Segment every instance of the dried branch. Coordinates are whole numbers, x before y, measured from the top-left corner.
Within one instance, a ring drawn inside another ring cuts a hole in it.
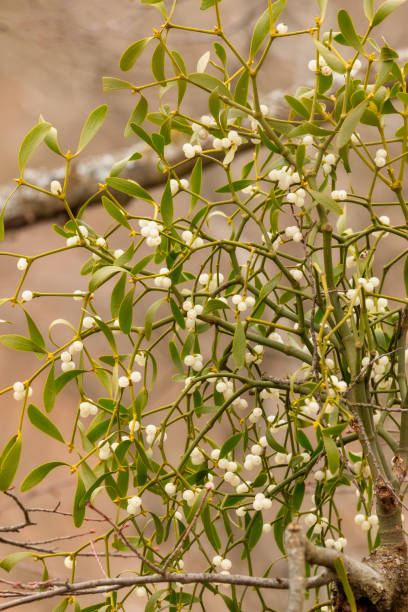
[[[37,601],[58,596],[93,594],[112,591],[127,587],[139,585],[164,583],[199,584],[228,584],[232,585],[274,589],[289,589],[289,579],[281,578],[266,578],[238,575],[230,575],[210,573],[190,573],[184,574],[170,573],[163,575],[159,574],[94,580],[75,583],[61,582],[52,582],[52,590],[22,596],[12,601],[0,604],[0,611]],[[314,588],[325,585],[333,580],[333,575],[326,573],[315,576],[306,580],[306,588]]]
[[[289,581],[289,598],[287,612],[302,612],[303,608],[305,585],[305,548],[300,527],[298,523],[290,523],[285,530],[285,545],[287,553]]]

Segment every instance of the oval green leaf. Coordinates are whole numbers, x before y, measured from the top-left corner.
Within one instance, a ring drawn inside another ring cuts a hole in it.
[[[51,128],[51,124],[46,122],[41,122],[31,129],[25,137],[20,147],[18,158],[19,169],[22,174],[28,161],[34,152],[45,138]]]
[[[80,153],[94,137],[99,130],[103,123],[105,119],[107,113],[108,107],[107,105],[101,105],[91,112],[84,125],[82,129],[77,150],[76,154]]]
[[[122,71],[127,71],[132,68],[136,61],[142,54],[145,48],[150,41],[154,37],[148,37],[135,42],[126,49],[120,58],[119,65]]]
[[[63,437],[61,433],[54,423],[33,404],[30,404],[28,408],[28,416],[32,424],[37,428],[46,434],[61,442],[65,442]]]

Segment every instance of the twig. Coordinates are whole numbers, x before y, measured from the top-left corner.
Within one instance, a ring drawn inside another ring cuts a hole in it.
[[[287,553],[289,581],[289,596],[287,612],[302,612],[303,608],[305,585],[305,548],[302,539],[302,534],[298,523],[290,523],[285,530],[285,545]]]

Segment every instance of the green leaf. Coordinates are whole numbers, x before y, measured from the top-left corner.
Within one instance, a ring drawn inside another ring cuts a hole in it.
[[[325,18],[327,9],[328,1],[329,0],[317,0],[320,12],[320,21],[323,22]]]
[[[238,80],[235,87],[234,94],[234,100],[241,105],[245,106],[247,102],[249,85],[249,77],[250,79],[249,71],[244,70],[242,74]]]
[[[144,257],[143,257],[139,262],[132,267],[131,272],[132,275],[135,275],[142,271],[148,263],[152,260],[153,256],[154,255],[148,255]]]
[[[265,10],[257,21],[254,28],[250,46],[250,60],[254,57],[265,39],[271,30],[271,26],[275,25],[277,20],[284,9],[286,5],[286,0],[278,0],[272,4],[272,15],[273,23],[272,25],[269,7]]]
[[[36,344],[40,346],[45,350],[45,342],[43,337],[36,324],[27,311],[23,310],[26,318],[30,339]]]
[[[222,545],[219,536],[217,532],[210,514],[210,508],[208,504],[205,505],[201,512],[201,518],[204,529],[208,540],[216,552],[218,553]]]
[[[53,408],[55,401],[56,395],[55,380],[55,376],[54,363],[52,363],[51,367],[49,372],[44,386],[43,395],[43,401],[46,412],[51,412]]]
[[[157,601],[164,596],[162,595],[167,591],[163,590],[158,590],[160,591],[155,591],[150,597],[146,605],[145,610],[144,612],[155,612],[156,608]]]
[[[110,265],[98,269],[93,275],[90,281],[89,285],[89,289],[92,293],[114,275],[120,272],[123,272],[123,269],[118,266]]]
[[[32,424],[40,430],[55,439],[64,443],[64,439],[61,433],[51,420],[38,409],[34,404],[30,404],[28,408],[28,416]]]
[[[364,12],[369,22],[371,22],[372,19],[374,15],[374,0],[363,0],[363,4]]]
[[[181,374],[184,374],[184,367],[179,355],[179,351],[178,351],[175,343],[173,340],[169,342],[169,349],[170,355],[174,364],[178,370]]]
[[[125,50],[120,59],[119,64],[121,70],[126,71],[130,70],[132,68],[136,61],[142,54],[145,48],[150,41],[154,37],[148,37],[135,42],[131,45]]]
[[[102,196],[102,203],[104,207],[108,214],[120,224],[130,230],[132,229],[126,218],[124,214],[116,204],[111,200],[105,196]]]
[[[232,348],[233,356],[235,363],[237,368],[241,368],[244,364],[245,360],[246,340],[244,328],[240,319],[238,319],[234,335]]]
[[[302,430],[298,429],[296,432],[296,438],[303,448],[309,452],[313,452],[313,448],[309,440],[306,435]]]
[[[256,512],[251,521],[249,527],[245,536],[248,543],[248,549],[251,551],[255,546],[261,537],[263,529],[263,520],[262,511]]]
[[[227,456],[228,453],[236,447],[242,438],[243,434],[241,433],[237,433],[232,436],[224,442],[220,450],[220,454],[219,457],[220,459]]]
[[[145,97],[141,95],[140,99],[138,103],[135,107],[129,119],[125,128],[124,134],[125,138],[129,137],[134,133],[131,127],[131,122],[137,125],[143,123],[146,117],[148,110],[148,103]]]
[[[347,598],[348,602],[350,606],[350,612],[357,612],[357,608],[355,598],[348,579],[346,569],[343,560],[339,556],[334,562],[334,567],[337,574],[342,584],[344,592]]]
[[[190,212],[192,211],[196,205],[198,201],[198,197],[201,193],[202,175],[202,159],[198,158],[191,173],[190,182],[191,191],[195,194],[191,196]]]
[[[56,461],[43,464],[31,471],[24,480],[21,486],[21,491],[23,492],[28,490],[35,486],[40,482],[54,469],[59,466],[68,465],[66,462]]]
[[[18,158],[19,169],[22,174],[28,161],[32,155],[45,138],[51,128],[51,124],[46,122],[41,122],[31,129],[25,137],[20,147]]]
[[[301,175],[303,172],[303,166],[306,154],[306,149],[305,145],[301,144],[299,144],[296,149],[296,166],[297,170]]]
[[[314,39],[314,42],[319,52],[323,57],[330,68],[331,68],[336,72],[342,74],[346,73],[346,64],[342,61],[324,45],[321,42]]]
[[[343,213],[342,207],[332,198],[326,194],[313,190],[309,190],[313,198],[326,209],[340,215]]]
[[[123,300],[125,295],[126,285],[126,280],[127,276],[124,272],[120,277],[112,291],[111,298],[111,312],[113,319],[117,318],[120,306]]]
[[[152,72],[156,80],[160,82],[165,80],[166,78],[164,71],[165,49],[162,43],[159,41],[158,45],[157,45],[155,50],[152,55],[151,64]]]
[[[328,465],[329,469],[332,474],[336,473],[339,467],[339,463],[340,461],[339,456],[339,452],[336,444],[332,438],[323,431],[323,441],[327,457]]]
[[[35,555],[34,553],[26,551],[27,552],[18,552],[10,554],[4,558],[0,562],[0,567],[8,572],[17,564],[21,561],[29,557],[34,557]]]
[[[263,285],[259,294],[259,300],[263,300],[265,298],[274,290],[278,283],[281,277],[281,273],[279,273],[269,281],[264,285]]]
[[[340,129],[337,140],[337,144],[338,148],[341,148],[347,144],[356,128],[359,123],[362,116],[367,107],[368,103],[365,99],[349,113],[345,119]]]
[[[193,73],[188,76],[188,80],[192,83],[197,85],[202,88],[206,89],[208,92],[212,92],[214,89],[218,88],[219,94],[225,96],[229,98],[231,97],[231,93],[222,81],[211,75],[206,73]]]
[[[65,597],[57,606],[53,608],[52,612],[65,612],[66,608],[67,608],[70,601],[70,599],[69,597]]]
[[[404,4],[405,4],[406,0],[386,0],[377,10],[372,21],[372,26],[374,27],[381,23],[385,19],[394,11]]]
[[[353,47],[359,52],[364,54],[364,49],[358,36],[356,32],[351,18],[345,9],[341,9],[338,13],[337,17],[340,30],[348,44]]]
[[[285,453],[286,455],[287,451],[286,448],[278,443],[273,436],[270,431],[270,429],[268,426],[265,433],[269,446],[278,452]]]
[[[18,467],[21,454],[22,443],[21,436],[15,434],[9,441],[2,453],[0,465],[0,490],[4,491],[8,489],[12,483]]]
[[[403,271],[404,279],[406,294],[407,298],[408,296],[408,256],[407,256],[404,263],[404,269]]]
[[[77,150],[77,154],[81,152],[89,143],[95,136],[104,122],[108,109],[108,105],[101,105],[91,112],[84,125],[81,132],[78,146]]]
[[[218,193],[230,193],[234,191],[239,191],[250,185],[254,183],[254,180],[248,179],[239,179],[235,181],[234,181],[215,190],[217,194]]]
[[[124,334],[129,334],[131,330],[132,325],[133,311],[133,303],[134,293],[135,287],[133,286],[129,291],[123,300],[119,310],[119,326],[121,330]]]
[[[221,104],[219,96],[219,92],[218,88],[215,88],[212,92],[208,99],[208,103],[209,109],[212,115],[217,122],[219,121],[219,117],[221,106]]]
[[[72,370],[64,373],[55,379],[55,387],[56,395],[58,395],[66,385],[69,382],[77,377],[85,371],[81,369],[75,369],[77,370]]]
[[[112,77],[102,77],[103,93],[108,93],[112,91],[127,89],[134,89],[134,85],[127,81],[118,78]]]
[[[160,210],[163,221],[166,226],[171,226],[173,219],[173,200],[171,192],[170,181],[168,181],[162,195],[160,206]]]
[[[229,308],[228,304],[227,304],[221,300],[217,299],[210,299],[205,306],[203,311],[202,314],[203,316],[211,313],[220,309],[224,309]]]
[[[220,0],[201,0],[200,10],[206,10],[211,7],[214,6],[216,1],[222,1]]]
[[[60,149],[59,142],[58,144],[58,139],[57,130],[53,127],[52,126],[46,135],[44,141],[48,148],[57,154],[62,156],[63,155]],[[40,121],[40,122],[44,122],[44,121],[41,116]]]
[[[146,340],[150,340],[152,329],[154,319],[156,312],[160,306],[165,300],[165,298],[161,298],[150,305],[146,313],[144,327]]]
[[[4,345],[15,350],[31,352],[38,353],[46,353],[47,351],[37,344],[33,342],[29,339],[19,335],[11,334],[0,336],[0,342]]]
[[[295,113],[305,118],[305,119],[309,119],[310,115],[310,114],[307,108],[296,98],[290,95],[285,95],[284,97],[289,106],[295,111]]]
[[[132,180],[116,177],[110,177],[106,179],[106,184],[123,193],[135,198],[139,198],[150,202],[154,201],[151,195],[142,187],[136,182]]]
[[[73,509],[73,519],[75,527],[80,527],[84,521],[86,509],[86,505],[81,503],[84,496],[86,492],[85,486],[78,472],[77,477],[77,487],[74,500]]]

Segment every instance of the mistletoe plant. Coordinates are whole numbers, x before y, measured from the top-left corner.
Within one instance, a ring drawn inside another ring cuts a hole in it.
[[[57,250],[33,254],[1,253],[14,258],[21,273],[14,296],[2,299],[2,309],[23,309],[28,332],[1,335],[0,342],[9,348],[32,353],[41,362],[24,381],[13,381],[0,392],[13,398],[20,409],[15,435],[5,444],[0,460],[0,487],[23,512],[23,522],[0,531],[18,531],[32,524],[32,511],[22,496],[10,490],[30,424],[60,442],[71,455],[35,466],[19,485],[23,493],[37,486],[55,470],[72,476],[73,522],[78,529],[85,520],[98,519],[101,531],[75,548],[56,550],[43,544],[6,540],[20,549],[0,561],[4,571],[30,556],[44,565],[43,579],[34,584],[9,583],[0,610],[59,595],[57,610],[125,610],[132,593],[146,600],[146,610],[208,609],[215,596],[217,608],[238,612],[253,602],[257,610],[274,610],[274,589],[289,589],[288,611],[311,610],[364,610],[394,612],[408,609],[407,554],[402,518],[408,457],[408,394],[405,365],[408,312],[403,287],[408,287],[408,266],[402,271],[405,247],[381,266],[392,238],[408,240],[408,209],[404,196],[408,130],[407,64],[400,64],[397,51],[373,38],[377,27],[405,0],[387,0],[375,8],[373,0],[362,0],[367,22],[365,32],[359,35],[348,12],[339,9],[337,23],[323,27],[328,0],[318,0],[320,14],[308,28],[294,31],[282,21],[286,0],[268,1],[255,24],[249,49],[235,46],[225,31],[221,11],[229,0],[202,0],[200,9],[214,14],[214,29],[177,25],[178,0],[141,0],[159,10],[165,22],[149,36],[130,45],[120,58],[120,68],[132,75],[136,61],[151,49],[152,82],[147,85],[105,76],[104,91],[127,90],[140,97],[125,129],[138,151],[117,164],[75,215],[69,205],[70,166],[102,126],[108,108],[104,104],[93,111],[84,125],[75,154],[61,152],[55,128],[42,119],[25,137],[19,153],[20,174],[13,195],[23,186],[60,200],[69,218],[63,227],[53,226],[64,242]],[[285,37],[308,38],[315,52],[305,61],[315,81],[285,96],[286,116],[274,117],[259,88],[271,55]],[[86,258],[80,273],[90,280],[86,291],[40,293],[30,283],[30,271],[46,257],[79,248]],[[65,179],[46,188],[26,181],[26,163],[41,142],[66,161]],[[361,563],[347,555],[341,504],[347,489],[356,493],[354,529],[366,531],[368,558]],[[53,321],[46,340],[30,314],[30,302],[74,298],[70,321]],[[153,152],[164,187],[158,199],[137,182],[120,176],[129,161],[137,165],[146,151]],[[173,31],[214,38],[213,46],[191,66],[172,45]],[[51,418],[66,385],[76,390],[78,401],[61,432]],[[107,231],[100,235],[87,220],[88,205],[99,200]],[[86,581],[82,575],[81,558],[93,555],[104,577]],[[184,107],[197,92],[208,100],[208,114],[192,117]],[[48,574],[47,561],[60,556],[71,573],[63,579]],[[218,168],[217,188],[212,191],[202,174],[208,165]],[[275,575],[274,564],[282,554],[288,561],[289,580]],[[158,89],[160,103],[150,113],[146,90]],[[53,335],[56,324],[66,325],[67,341],[59,344]],[[158,372],[166,390],[165,398],[153,393]],[[166,152],[179,146],[179,162],[168,164]],[[111,567],[117,555],[130,557],[118,572]],[[31,390],[38,378],[44,384],[42,398]],[[95,337],[107,345],[102,356],[95,351]],[[92,605],[82,608],[80,595],[92,595]],[[131,213],[123,204],[129,197],[138,200]],[[280,377],[270,375],[279,363]]]

